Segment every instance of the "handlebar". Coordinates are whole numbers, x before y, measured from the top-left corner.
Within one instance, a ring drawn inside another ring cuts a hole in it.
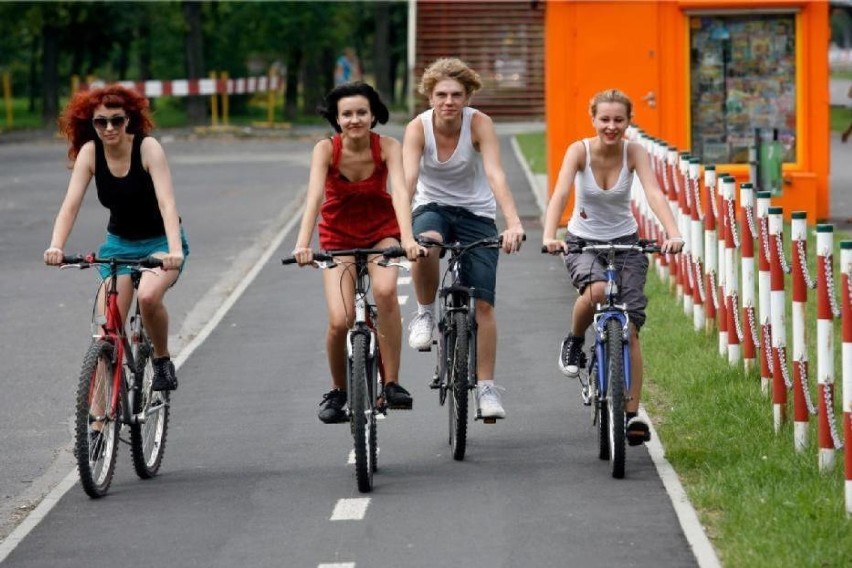
[[[406,256],[406,252],[402,247],[395,246],[382,249],[374,249],[360,248],[329,251],[313,251],[313,260],[319,262],[333,261],[334,257],[348,256],[363,257],[374,255],[381,255],[387,260],[404,257]],[[283,265],[296,264],[297,260],[292,256],[280,259]]]
[[[97,257],[95,253],[88,253],[84,255],[69,255],[63,256],[60,267],[75,266],[83,269],[95,265],[116,265],[138,267],[145,269],[159,268],[163,266],[162,259],[151,256],[143,258],[123,258],[117,257],[109,258]]]
[[[503,235],[488,237],[469,243],[463,243],[457,242],[451,243],[447,243],[428,237],[420,235],[415,238],[416,242],[422,246],[427,247],[432,247],[459,252],[469,250],[475,248],[497,248],[502,247],[503,241]],[[522,241],[526,241],[526,234],[522,234]]]
[[[607,252],[611,250],[618,251],[634,251],[644,253],[660,253],[661,249],[657,242],[652,240],[641,239],[635,244],[626,244],[610,243],[590,244],[583,242],[576,246],[572,246],[568,248],[568,253],[601,252]],[[541,246],[541,253],[546,254],[560,254],[564,252],[560,249],[551,253],[546,246]]]

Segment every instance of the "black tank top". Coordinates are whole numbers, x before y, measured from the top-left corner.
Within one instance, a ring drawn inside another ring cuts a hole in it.
[[[96,163],[95,176],[98,198],[101,204],[111,211],[107,229],[110,233],[129,240],[141,240],[165,235],[164,223],[160,212],[152,178],[142,165],[141,152],[141,143],[145,136],[135,135],[132,144],[130,169],[126,177],[116,177],[110,171],[105,157],[103,144],[99,138],[94,139],[96,147]]]

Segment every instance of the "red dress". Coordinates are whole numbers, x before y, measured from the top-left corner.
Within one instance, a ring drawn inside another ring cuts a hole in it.
[[[324,250],[334,250],[371,247],[384,238],[391,237],[400,240],[400,233],[391,196],[387,191],[387,165],[382,161],[380,135],[370,132],[370,141],[375,171],[367,178],[357,182],[351,182],[342,175],[338,167],[342,149],[342,140],[339,133],[332,138],[333,152],[325,183],[325,196],[320,212],[322,217],[318,225],[320,247]]]

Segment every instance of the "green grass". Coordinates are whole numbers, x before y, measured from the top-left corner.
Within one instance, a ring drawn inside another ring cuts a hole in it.
[[[846,107],[832,106],[830,109],[830,127],[832,132],[843,132],[849,125],[852,120],[852,107]]]
[[[524,133],[516,136],[516,139],[523,153],[527,158],[528,164],[532,172],[538,174],[547,174],[546,137],[543,133]]]
[[[828,567],[852,566],[852,520],[845,520],[843,452],[838,450],[834,472],[818,472],[815,419],[811,421],[809,446],[802,454],[794,451],[792,422],[786,423],[777,435],[774,431],[772,403],[761,391],[759,375],[733,367],[718,352],[718,336],[694,331],[691,317],[684,316],[683,307],[654,273],[649,275],[646,292],[650,299],[648,318],[642,334],[646,378],[642,401],[653,420],[669,460],[677,472],[725,567],[817,566]],[[835,323],[835,411],[840,429],[841,406],[840,327]],[[815,402],[816,341],[814,325],[807,332],[811,394]],[[523,151],[535,153],[531,159],[544,159],[544,134],[534,134],[519,142]],[[840,284],[838,243],[851,237],[839,232],[834,235],[835,283]],[[809,274],[816,277],[814,233],[809,230],[808,254]],[[806,310],[808,322],[816,321],[815,293],[811,290]],[[792,332],[789,296],[791,285],[788,275],[787,332]],[[785,228],[787,260],[791,259],[788,224]],[[792,393],[788,393],[788,416],[792,417]]]

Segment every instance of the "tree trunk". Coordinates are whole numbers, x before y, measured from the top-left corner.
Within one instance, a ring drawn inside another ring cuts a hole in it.
[[[192,1],[183,1],[182,10],[187,30],[185,37],[186,70],[188,79],[198,79],[204,77],[203,39],[201,3]],[[204,97],[192,96],[187,98],[187,119],[190,124],[199,124],[204,122],[206,118],[206,101]]]
[[[315,50],[311,50],[304,59],[304,63],[302,75],[303,98],[303,105],[302,114],[306,116],[311,116],[315,114],[317,107],[323,100],[325,93],[323,85],[323,77],[327,72],[327,68],[323,67],[322,52]]]
[[[292,120],[298,116],[298,97],[299,75],[301,65],[302,55],[301,50],[297,48],[291,48],[288,52],[286,70],[286,86],[284,112],[285,119]]]
[[[390,31],[390,18],[388,2],[382,1],[374,4],[374,17],[375,27],[373,53],[374,70],[376,89],[384,101],[390,103],[393,98],[393,91],[390,70],[390,55],[391,47],[389,43]]]
[[[59,39],[60,29],[51,23],[45,23],[42,29],[42,118],[45,123],[54,124],[58,116],[59,104],[59,80],[58,69]]]

